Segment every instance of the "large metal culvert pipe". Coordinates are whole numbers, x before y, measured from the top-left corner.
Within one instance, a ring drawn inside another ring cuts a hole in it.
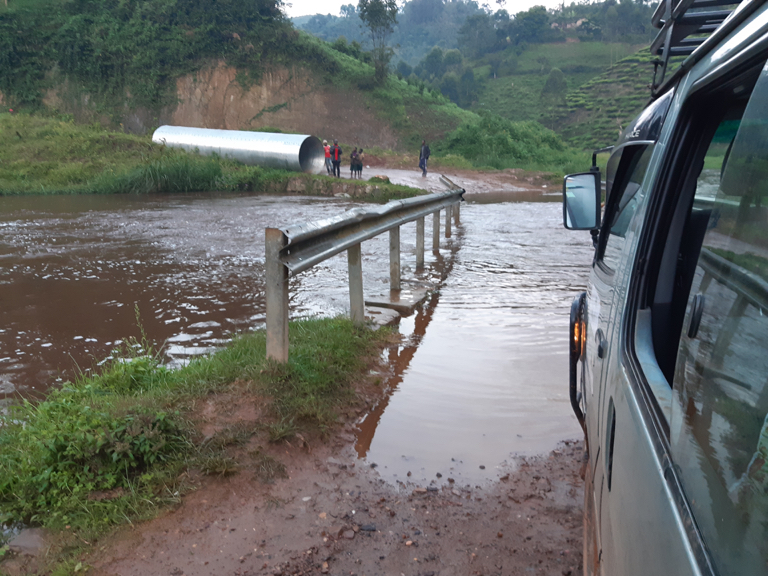
[[[316,136],[229,130],[209,129],[163,125],[155,131],[152,138],[153,142],[171,147],[198,152],[202,155],[217,155],[239,161],[245,164],[317,174],[324,170],[325,165],[324,150],[321,142]]]

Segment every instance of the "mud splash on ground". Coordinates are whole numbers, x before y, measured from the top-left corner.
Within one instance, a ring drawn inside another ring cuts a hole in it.
[[[185,498],[181,508],[138,528],[125,528],[83,560],[95,575],[269,575],[307,574],[384,575],[525,574],[572,575],[581,574],[581,519],[582,483],[577,473],[583,450],[576,444],[566,444],[546,457],[522,459],[495,487],[487,488],[449,484],[445,487],[405,485],[393,487],[379,480],[375,470],[355,467],[355,456],[348,448],[353,430],[347,427],[329,444],[308,449],[287,445],[275,450],[286,463],[289,478],[262,485],[251,471],[226,479],[204,481],[199,490]]]

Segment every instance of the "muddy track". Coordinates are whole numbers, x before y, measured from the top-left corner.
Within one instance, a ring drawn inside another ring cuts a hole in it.
[[[582,483],[578,473],[582,452],[580,444],[567,443],[547,456],[517,460],[498,482],[485,486],[460,486],[445,478],[428,485],[388,485],[378,478],[375,469],[358,467],[351,447],[354,429],[348,427],[328,443],[310,451],[287,444],[280,448],[290,476],[267,486],[259,482],[253,473],[244,471],[228,479],[205,479],[198,490],[185,497],[181,507],[141,526],[124,528],[83,559],[96,575],[277,575],[300,574],[377,575],[542,574],[558,576],[581,573],[581,521]]]

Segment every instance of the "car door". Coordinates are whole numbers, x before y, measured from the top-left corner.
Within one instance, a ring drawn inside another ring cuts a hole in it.
[[[627,264],[625,249],[632,243],[628,241],[629,226],[643,196],[642,183],[648,170],[658,136],[672,98],[671,92],[658,99],[627,128],[612,153],[606,169],[606,198],[603,222],[599,235],[586,300],[586,330],[582,392],[590,460],[585,476],[585,557],[589,571],[594,572],[600,564],[601,546],[596,520],[600,515],[601,496],[605,486],[604,446],[606,413],[605,396],[605,377],[609,357],[614,353],[614,340],[611,336],[615,329],[616,319],[620,312],[617,308],[616,288],[626,284]]]
[[[722,243],[734,225],[731,221],[744,203],[751,205],[754,218],[764,218],[756,178],[730,187],[743,189],[752,200],[726,199],[714,202],[711,189],[722,189],[728,181],[727,173],[745,175],[749,164],[760,175],[768,155],[753,139],[739,147],[750,113],[768,126],[765,60],[768,44],[746,48],[741,63],[710,75],[706,61],[679,85],[673,121],[657,143],[659,163],[645,183],[649,193],[628,230],[637,240],[625,294],[618,287],[616,299],[626,301],[609,337],[616,344],[605,372],[600,466],[604,467],[604,484],[599,503],[601,573],[622,576],[654,574],[766,574],[766,559],[755,540],[763,537],[764,511],[743,517],[746,505],[756,506],[754,497],[738,506],[731,505],[739,478],[751,486],[762,476],[749,477],[748,470],[762,469],[763,425],[755,396],[748,401],[752,417],[748,435],[741,427],[728,428],[725,413],[734,421],[742,419],[745,405],[734,400],[743,390],[734,381],[741,377],[753,391],[762,390],[768,365],[756,364],[740,377],[726,371],[718,356],[705,360],[716,349],[742,370],[747,364],[748,340],[753,352],[765,344],[755,344],[763,336],[757,323],[763,308],[741,302],[713,279],[705,282],[703,271],[714,262],[706,238],[718,238]],[[724,342],[736,342],[737,326],[750,326],[752,337],[740,341],[738,356]],[[728,538],[746,541],[721,558],[716,551]],[[746,238],[757,238],[756,226],[735,239],[747,253]],[[709,378],[728,380],[728,394],[714,385],[703,383]],[[738,459],[729,446],[739,437]],[[731,265],[726,274],[746,276]],[[723,520],[725,510],[730,510],[730,521]],[[723,466],[736,457],[738,465]],[[714,489],[716,479],[726,488]],[[738,45],[729,54],[739,56]]]

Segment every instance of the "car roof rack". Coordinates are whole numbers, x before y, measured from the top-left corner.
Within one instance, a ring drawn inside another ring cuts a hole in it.
[[[654,97],[663,82],[668,69],[670,58],[677,56],[689,56],[707,40],[718,29],[740,4],[741,0],[661,0],[652,17],[652,25],[660,30],[650,47],[651,54],[661,57],[654,64],[654,75],[651,87]]]

